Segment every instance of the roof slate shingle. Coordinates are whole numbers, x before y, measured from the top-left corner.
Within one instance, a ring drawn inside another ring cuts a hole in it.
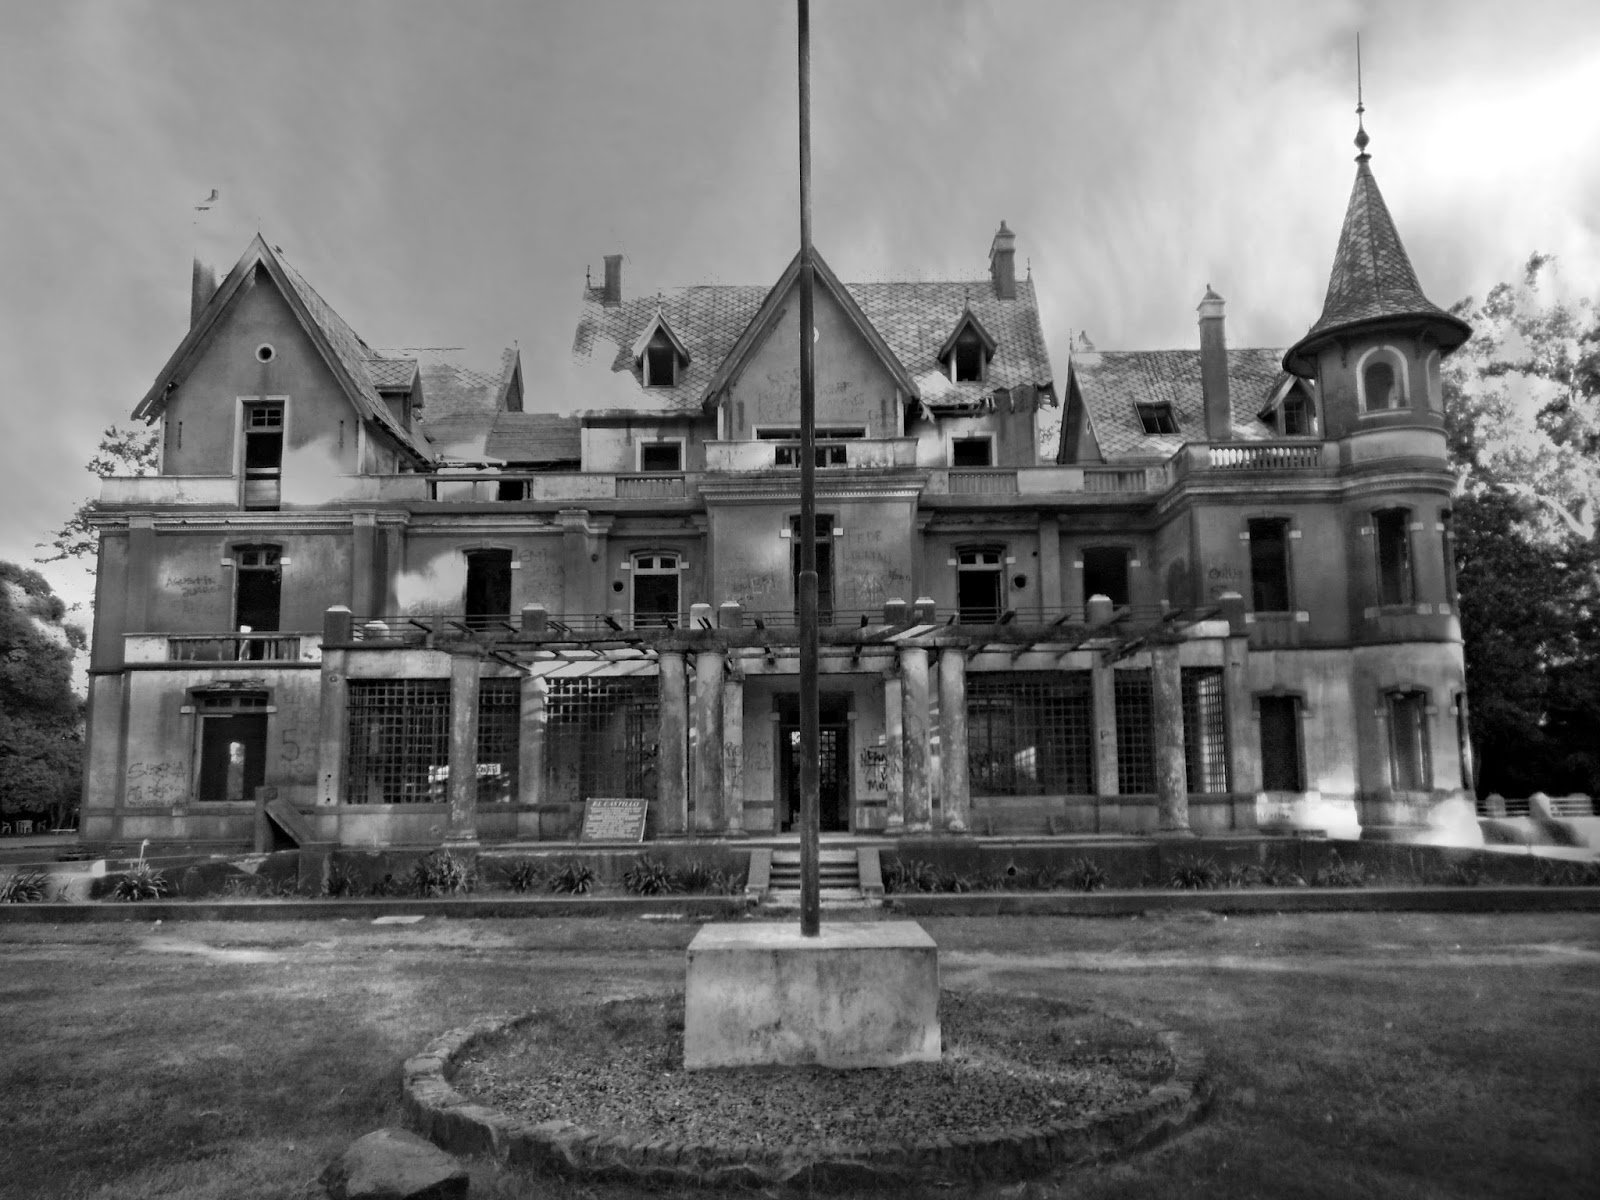
[[[543,465],[557,463],[577,463],[581,456],[581,423],[579,418],[546,413],[502,412],[495,417],[484,447],[486,457],[510,463],[527,463]]]

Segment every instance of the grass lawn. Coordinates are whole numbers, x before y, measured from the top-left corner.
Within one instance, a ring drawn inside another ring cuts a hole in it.
[[[1062,995],[1188,1031],[1208,1050],[1219,1101],[1208,1122],[1172,1144],[1126,1163],[972,1193],[996,1197],[1551,1197],[1592,1195],[1600,1165],[1600,920],[1592,915],[1455,916],[1372,914],[1216,918],[1201,915],[1142,919],[1001,918],[930,920],[946,987]],[[518,1012],[545,1002],[680,988],[690,924],[639,920],[429,920],[405,927],[350,922],[0,926],[0,1196],[187,1200],[322,1196],[316,1174],[352,1138],[398,1120],[399,1062],[437,1033],[485,1014]],[[520,1196],[517,1178],[488,1163],[474,1166],[474,1198]],[[551,1182],[540,1195],[603,1200],[637,1194],[622,1186]]]

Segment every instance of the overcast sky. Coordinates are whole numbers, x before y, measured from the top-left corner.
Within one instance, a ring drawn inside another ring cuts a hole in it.
[[[125,421],[186,329],[190,260],[198,242],[229,267],[260,228],[371,345],[522,346],[531,408],[583,408],[583,398],[541,392],[539,362],[568,353],[585,268],[623,251],[626,291],[698,282],[771,283],[797,248],[793,0],[400,1],[0,0],[0,502],[0,557],[25,563],[93,485],[81,469],[106,424]],[[1058,378],[1072,333],[1085,328],[1100,349],[1195,346],[1195,308],[1208,282],[1227,298],[1230,344],[1286,346],[1317,318],[1354,169],[1355,33],[1361,30],[1372,165],[1428,295],[1443,306],[1512,275],[1533,249],[1558,254],[1568,279],[1600,292],[1600,5],[1590,0],[1207,0],[1200,2],[813,0],[814,231],[818,248],[843,279],[984,277],[990,239],[1001,217],[1017,232],[1018,270],[1031,263]],[[83,595],[83,572],[54,566],[46,574],[71,598]],[[214,187],[223,199],[198,232],[192,207]]]

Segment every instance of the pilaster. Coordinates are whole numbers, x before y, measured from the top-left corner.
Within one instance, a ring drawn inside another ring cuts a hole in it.
[[[929,681],[928,651],[918,647],[904,647],[899,651],[903,695],[902,714],[904,758],[903,779],[905,831],[910,832],[928,832],[931,828]]]
[[[1152,645],[1150,652],[1153,701],[1155,770],[1158,807],[1158,832],[1166,836],[1190,834],[1188,811],[1187,778],[1184,743],[1181,672],[1178,645]]]
[[[966,832],[970,826],[970,781],[968,767],[968,729],[965,680],[966,657],[960,648],[946,648],[941,653],[939,675],[941,768],[943,779],[943,823],[950,832]]]
[[[477,844],[476,815],[478,708],[478,694],[482,660],[474,655],[458,655],[451,658],[451,697],[448,795],[449,809],[446,843]]]
[[[659,655],[659,726],[657,767],[658,789],[658,831],[666,835],[678,835],[687,832],[689,799],[687,750],[688,744],[689,714],[684,655],[677,651],[662,651]]]

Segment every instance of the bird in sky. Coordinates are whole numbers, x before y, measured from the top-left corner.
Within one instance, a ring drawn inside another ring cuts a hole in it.
[[[217,189],[213,188],[205,199],[199,204],[195,206],[195,210],[201,212],[208,211],[213,204],[219,200],[219,193]]]

